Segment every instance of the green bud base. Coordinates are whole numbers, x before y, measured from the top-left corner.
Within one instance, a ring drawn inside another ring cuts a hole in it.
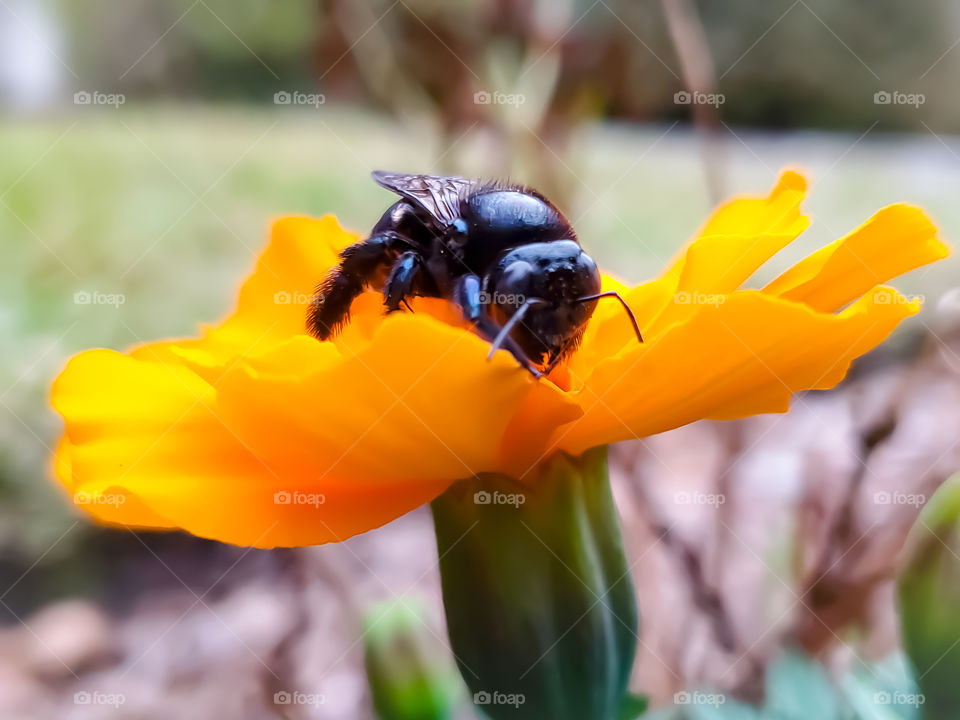
[[[445,609],[452,649],[478,710],[492,719],[519,718],[526,720],[616,720],[624,702],[637,644],[638,613],[617,514],[610,490],[605,446],[575,458],[559,452],[538,468],[536,477],[522,484],[502,475],[486,475],[456,484],[433,504]]]
[[[365,669],[377,718],[381,720],[452,720],[461,689],[457,674],[443,653],[439,642],[424,625],[421,612],[405,603],[398,605],[390,603],[372,607],[365,618],[363,634]]]

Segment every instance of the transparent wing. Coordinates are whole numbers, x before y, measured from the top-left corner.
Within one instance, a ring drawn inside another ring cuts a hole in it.
[[[460,216],[460,202],[470,190],[475,182],[461,177],[395,173],[383,171],[374,171],[371,176],[378,184],[410,201],[423,209],[445,226],[449,225]]]

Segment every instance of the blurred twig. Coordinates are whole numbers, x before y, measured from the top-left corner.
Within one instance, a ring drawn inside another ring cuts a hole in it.
[[[690,94],[716,94],[716,74],[703,26],[693,0],[661,0],[665,14],[669,31],[679,59],[682,77]],[[718,135],[720,116],[718,105],[701,102],[691,102],[694,125],[701,137],[705,172],[711,200],[715,205],[725,197],[725,162],[723,148]]]
[[[703,613],[708,619],[718,646],[727,652],[733,653],[738,646],[733,625],[720,593],[707,579],[702,555],[694,545],[688,542],[669,525],[663,514],[658,511],[655,501],[645,488],[642,476],[637,476],[627,487],[634,496],[636,505],[643,509],[643,514],[653,536],[657,538],[673,557],[682,570],[687,580],[691,599],[695,607]]]
[[[865,527],[866,519],[858,512],[869,497],[868,481],[872,472],[871,466],[885,450],[889,450],[908,399],[927,378],[921,366],[915,364],[902,370],[886,407],[859,432],[859,466],[847,483],[842,501],[827,529],[824,544],[808,571],[800,578],[799,597],[803,600],[800,613],[786,635],[789,643],[802,647],[811,654],[821,654],[833,646],[845,629],[867,620],[869,605],[878,587],[895,576],[897,552],[890,553],[880,564],[873,558],[877,545],[900,549],[920,506],[890,506],[897,512],[881,524],[875,520]],[[932,467],[924,474],[899,479],[903,486],[922,495],[932,492],[946,478]],[[801,517],[812,517],[808,507],[818,501],[807,496],[801,509]],[[913,447],[899,449],[900,454],[914,452]],[[820,517],[812,521],[823,523],[826,518]]]

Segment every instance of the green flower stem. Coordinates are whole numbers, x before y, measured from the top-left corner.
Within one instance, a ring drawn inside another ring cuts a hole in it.
[[[433,503],[445,609],[452,648],[477,708],[492,719],[521,718],[528,720],[611,720],[617,717],[624,701],[637,643],[638,613],[609,482],[605,446],[575,458],[560,452],[544,463],[524,485],[502,475],[486,475],[458,483]]]

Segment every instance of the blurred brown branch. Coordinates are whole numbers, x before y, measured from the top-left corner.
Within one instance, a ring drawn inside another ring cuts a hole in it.
[[[680,62],[681,72],[686,88],[691,94],[704,96],[717,93],[716,75],[706,35],[694,0],[661,0],[670,34]],[[715,205],[727,196],[724,166],[725,162],[723,146],[718,137],[720,122],[719,105],[709,103],[693,102],[691,106],[694,124],[701,138],[705,174],[711,203]]]

